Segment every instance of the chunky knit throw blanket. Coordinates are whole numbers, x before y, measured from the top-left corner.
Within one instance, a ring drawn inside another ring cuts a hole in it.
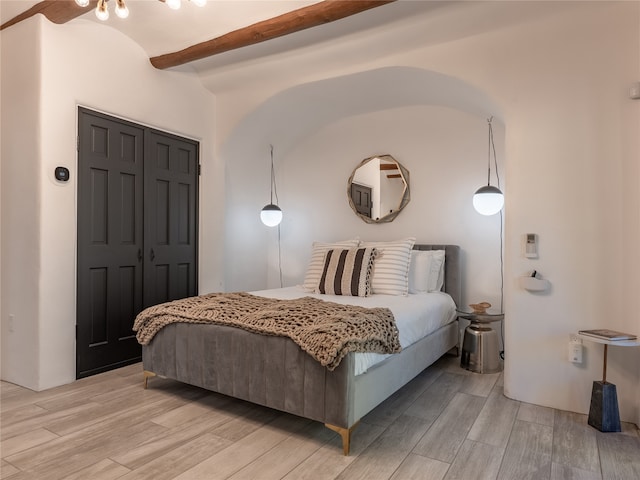
[[[137,332],[138,342],[146,346],[160,329],[169,324],[178,322],[195,323],[210,323],[237,327],[260,334],[289,337],[306,352],[330,370],[334,370],[348,352],[398,353],[401,349],[397,329],[392,312],[386,308],[371,308],[333,303],[310,297],[288,300],[280,300],[256,296],[245,292],[233,293],[216,293],[178,300],[150,307],[141,312],[135,320],[133,330]]]

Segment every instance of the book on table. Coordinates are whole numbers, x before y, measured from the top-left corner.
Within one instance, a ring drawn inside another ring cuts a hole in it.
[[[638,337],[636,335],[630,334],[608,329],[593,329],[591,330],[579,330],[579,333],[585,335],[612,341],[621,340],[634,340]]]

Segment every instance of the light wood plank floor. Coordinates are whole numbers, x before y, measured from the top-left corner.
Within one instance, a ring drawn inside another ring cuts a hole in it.
[[[34,392],[5,382],[1,384],[1,479],[76,479],[81,480],[128,479],[234,479],[316,479],[393,479],[518,479],[616,479],[635,480],[640,478],[640,434],[634,424],[624,424],[622,433],[601,433],[587,425],[587,416],[513,401],[503,395],[502,374],[480,375],[461,369],[456,358],[446,356],[364,418],[353,434],[351,456],[343,456],[339,436],[320,424],[165,379],[151,378],[148,390],[143,390],[140,363],[42,392]]]

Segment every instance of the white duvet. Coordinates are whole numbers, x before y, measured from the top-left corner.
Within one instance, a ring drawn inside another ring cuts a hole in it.
[[[280,299],[291,299],[310,296],[335,303],[357,305],[370,308],[375,307],[386,307],[390,309],[394,316],[399,332],[399,338],[402,348],[406,348],[415,342],[454,320],[456,316],[456,307],[454,302],[448,294],[441,292],[410,294],[406,296],[399,296],[375,294],[368,297],[359,297],[315,294],[307,292],[300,286],[249,292],[259,296]],[[355,358],[355,374],[358,375],[366,372],[370,367],[383,360],[390,355],[372,353],[356,353]]]

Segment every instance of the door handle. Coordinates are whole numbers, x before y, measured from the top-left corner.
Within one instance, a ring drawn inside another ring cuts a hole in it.
[[[138,249],[137,258],[139,263],[141,263],[143,259],[142,250],[141,248]]]
[[[155,253],[153,249],[153,247],[150,251],[150,259],[152,262],[155,258]]]

